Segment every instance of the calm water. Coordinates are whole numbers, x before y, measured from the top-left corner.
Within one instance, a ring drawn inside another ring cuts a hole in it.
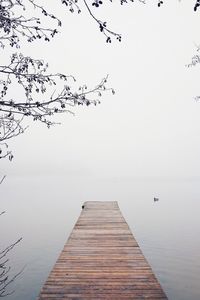
[[[118,200],[119,205],[141,248],[168,296],[172,300],[200,300],[200,220],[199,216],[200,208],[200,196],[199,179],[167,179],[159,180],[155,179],[117,178],[109,178],[105,179],[89,176],[50,176],[16,177],[8,176],[0,189],[1,210],[8,212],[0,218],[1,247],[6,246],[22,236],[23,240],[9,255],[13,274],[25,267],[24,271],[10,288],[15,290],[14,294],[7,297],[7,300],[32,300],[36,298],[46,278],[65,242],[81,210],[81,204],[88,200]],[[153,203],[153,196],[161,198],[159,202]]]

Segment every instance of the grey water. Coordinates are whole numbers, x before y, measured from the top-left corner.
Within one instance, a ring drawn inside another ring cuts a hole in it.
[[[14,291],[13,295],[7,296],[6,300],[33,300],[37,298],[38,294],[66,241],[81,211],[81,206],[84,201],[95,200],[118,201],[121,210],[148,261],[167,295],[170,300],[200,300],[200,294],[200,192],[200,178],[122,178],[118,176],[111,178],[102,178],[97,176],[73,175],[69,176],[52,176],[44,175],[22,177],[12,176],[7,177],[0,188],[0,195],[1,211],[5,210],[6,214],[0,216],[0,245],[1,249],[12,243],[20,237],[24,238],[9,254],[10,275],[13,275],[23,269],[23,271],[13,284],[9,286],[9,291]],[[152,201],[154,197],[160,198],[157,202]]]

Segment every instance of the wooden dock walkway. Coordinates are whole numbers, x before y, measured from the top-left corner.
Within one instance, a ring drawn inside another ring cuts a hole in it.
[[[167,298],[156,278],[152,270],[142,253],[127,224],[120,211],[117,202],[86,202],[83,208],[80,216],[63,250],[41,291],[38,300],[74,299],[75,300],[115,300],[138,299],[150,299],[154,300]]]

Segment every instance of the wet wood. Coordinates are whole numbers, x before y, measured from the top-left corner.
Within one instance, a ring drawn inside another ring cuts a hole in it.
[[[43,287],[38,299],[41,300],[71,299],[78,300],[93,300],[97,299],[112,300],[141,299],[167,299],[167,298],[148,263],[142,253],[128,226],[119,209],[117,202],[86,202],[83,208],[80,216],[67,242],[47,280]]]

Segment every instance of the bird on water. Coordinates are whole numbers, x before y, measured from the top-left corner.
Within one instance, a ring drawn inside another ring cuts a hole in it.
[[[159,198],[154,197],[154,202],[159,201]]]

